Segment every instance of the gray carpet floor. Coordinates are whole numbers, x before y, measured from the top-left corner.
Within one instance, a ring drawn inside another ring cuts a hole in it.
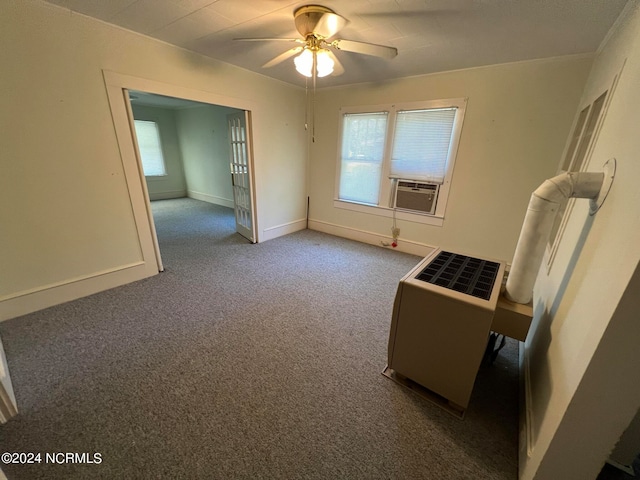
[[[232,210],[189,199],[153,202],[153,210],[166,271],[151,278],[1,323],[0,328],[21,413],[0,428],[0,451],[16,452],[99,452],[101,464],[61,464],[3,465],[8,479],[336,479],[517,479],[518,393],[517,341],[509,341],[493,366],[482,366],[465,419],[459,419],[383,376],[393,300],[399,280],[420,258],[308,230],[254,245],[235,233]]]

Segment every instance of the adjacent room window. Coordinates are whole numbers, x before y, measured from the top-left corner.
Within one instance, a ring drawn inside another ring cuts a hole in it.
[[[594,102],[583,109],[579,114],[560,168],[558,173],[583,171],[586,167],[589,154],[593,146],[606,100],[608,91],[604,91]],[[552,262],[575,199],[570,199],[561,204],[556,215],[548,243],[549,257],[549,266]]]
[[[142,162],[144,174],[146,176],[164,176],[167,174],[161,145],[158,124],[152,121],[136,120],[134,122],[137,140]]]
[[[368,208],[370,213],[384,215],[396,208],[401,209],[408,215],[429,216],[443,218],[467,99],[451,99],[436,101],[340,109],[341,132],[338,165],[337,192],[336,207],[362,211]],[[423,200],[427,202],[427,195],[433,208],[423,208]],[[403,202],[396,203],[400,184]],[[429,223],[416,216],[413,220]]]

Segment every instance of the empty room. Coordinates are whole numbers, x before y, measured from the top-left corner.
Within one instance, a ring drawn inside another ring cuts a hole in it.
[[[226,478],[473,479],[632,479],[640,467],[640,356],[638,352],[640,292],[640,6],[637,0],[581,1],[428,0],[292,2],[287,0],[113,0],[0,0],[0,145],[0,479]]]

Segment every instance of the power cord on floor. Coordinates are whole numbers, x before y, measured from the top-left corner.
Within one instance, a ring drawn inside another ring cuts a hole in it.
[[[398,240],[400,232],[400,228],[397,227],[396,220],[396,210],[394,207],[393,212],[393,220],[391,229],[392,237],[392,241],[391,243],[383,241],[380,242],[381,246],[386,247],[391,247],[396,248],[398,245]]]

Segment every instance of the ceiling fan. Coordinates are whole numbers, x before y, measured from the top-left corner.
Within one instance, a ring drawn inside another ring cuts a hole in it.
[[[343,73],[344,69],[332,50],[339,50],[389,59],[394,58],[398,53],[396,48],[382,45],[343,39],[330,39],[340,31],[350,21],[326,7],[318,5],[306,5],[296,9],[293,14],[296,28],[303,38],[237,38],[233,40],[246,41],[274,41],[293,42],[299,45],[281,54],[264,64],[262,68],[268,68],[277,65],[294,56],[295,69],[304,76],[313,78],[326,76],[333,73],[339,75]]]

